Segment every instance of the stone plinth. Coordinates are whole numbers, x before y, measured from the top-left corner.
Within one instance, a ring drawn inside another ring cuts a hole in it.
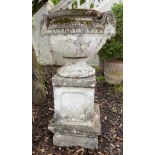
[[[81,146],[85,148],[96,149],[98,148],[98,142],[97,137],[101,132],[100,120],[99,107],[98,105],[94,105],[94,98],[95,84],[96,80],[95,76],[90,77],[86,78],[68,78],[60,77],[59,75],[55,75],[52,79],[54,92],[54,97],[55,111],[53,119],[50,121],[49,128],[54,134],[54,138],[53,141],[55,145],[62,146]]]

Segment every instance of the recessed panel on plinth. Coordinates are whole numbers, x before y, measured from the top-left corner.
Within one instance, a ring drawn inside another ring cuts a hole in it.
[[[58,121],[64,122],[70,124],[77,124],[75,123],[86,124],[88,120],[88,122],[91,122],[91,119],[93,115],[94,109],[94,88],[88,88],[70,87],[54,87],[54,96],[55,110],[55,114],[58,119]]]

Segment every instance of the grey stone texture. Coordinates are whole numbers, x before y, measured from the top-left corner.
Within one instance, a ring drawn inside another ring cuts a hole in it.
[[[96,54],[106,42],[106,40],[110,38],[115,35],[115,27],[116,21],[114,15],[110,12],[101,13],[97,11],[93,10],[78,10],[64,10],[53,12],[44,18],[41,25],[41,36],[50,36],[50,43],[52,51],[59,53],[67,60],[66,64],[62,67],[58,69],[57,73],[52,80],[54,92],[54,116],[52,120],[49,125],[49,129],[55,134],[53,139],[54,145],[65,146],[81,146],[85,148],[96,149],[98,148],[98,144],[97,137],[101,131],[100,121],[99,106],[94,104],[95,85],[96,81],[95,76],[95,70],[86,63],[87,58]]]
[[[37,104],[39,105],[43,104],[47,102],[46,92],[45,91],[45,87],[43,83],[43,79],[40,72],[42,72],[39,69],[39,64],[37,60],[37,58],[33,47],[32,52],[32,102],[33,104]]]
[[[96,137],[92,137],[82,136],[84,137],[77,135],[73,135],[75,136],[69,135],[64,135],[63,133],[63,135],[59,133],[56,133],[54,136],[53,141],[55,145],[60,146],[68,146],[66,147],[75,146],[81,146],[85,148],[93,149],[97,149],[98,147],[98,139],[96,135]]]
[[[91,77],[83,78],[68,78],[62,77],[57,74],[53,76],[52,81],[54,92],[54,102],[55,110],[54,115],[52,119],[49,123],[48,129],[52,132],[54,133],[53,141],[54,145],[61,146],[81,146],[85,148],[93,149],[97,149],[98,147],[98,137],[101,133],[100,114],[99,109],[99,105],[95,105],[94,102],[94,98],[96,78],[95,75]]]
[[[87,88],[91,87],[89,88],[94,88],[96,83],[96,79],[95,75],[90,77],[82,78],[67,78],[60,76],[57,74],[53,76],[52,80],[53,86],[57,86],[72,87],[80,87]]]
[[[99,109],[99,105],[96,104],[94,110],[95,108],[94,114],[93,121],[91,126],[73,125],[68,125],[61,123],[57,123],[57,122],[54,117],[50,122],[48,128],[50,131],[54,133],[53,141],[54,145],[61,146],[68,146],[66,147],[73,146],[80,146],[94,150],[94,149],[98,149],[98,135],[102,134],[101,133],[100,115]]]

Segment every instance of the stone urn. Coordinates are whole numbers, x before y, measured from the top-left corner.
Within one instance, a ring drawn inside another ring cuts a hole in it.
[[[65,59],[66,63],[63,67],[59,68],[56,74],[52,78],[53,87],[54,91],[54,114],[53,118],[50,122],[48,128],[54,133],[53,142],[55,145],[62,146],[81,146],[85,148],[96,149],[98,148],[98,137],[101,133],[100,116],[99,109],[99,105],[94,104],[94,96],[96,79],[95,74],[95,69],[86,64],[87,58],[93,55],[95,55],[106,42],[106,40],[111,38],[115,33],[115,27],[116,21],[114,15],[110,12],[101,13],[93,10],[85,10],[78,9],[74,10],[63,10],[52,13],[45,17],[42,23],[41,32],[42,36],[49,35],[49,41],[52,51],[60,53]]]

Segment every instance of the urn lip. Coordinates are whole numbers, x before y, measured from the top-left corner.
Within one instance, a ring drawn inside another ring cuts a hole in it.
[[[54,12],[50,13],[49,17],[52,18],[60,18],[62,17],[63,19],[64,15],[66,17],[92,17],[90,18],[95,17],[102,17],[103,14],[105,14],[98,11],[89,9],[68,9],[66,10],[61,10]]]

